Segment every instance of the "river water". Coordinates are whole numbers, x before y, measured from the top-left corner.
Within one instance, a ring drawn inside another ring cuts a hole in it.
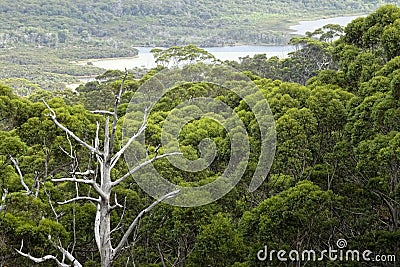
[[[287,45],[279,45],[275,46],[240,46],[228,47],[230,46],[222,47],[205,47],[204,49],[213,54],[218,59],[223,61],[228,60],[232,60],[239,61],[239,58],[248,56],[252,57],[256,54],[265,54],[269,57],[276,56],[282,58],[287,56],[289,52],[294,51],[294,47]],[[94,66],[106,69],[113,69],[124,70],[125,68],[130,69],[137,67],[146,68],[151,68],[156,66],[152,53],[150,53],[151,47],[137,47],[139,52],[138,57],[90,60]],[[327,24],[338,24],[344,26],[359,16],[344,16],[332,18],[307,21],[300,21],[299,24],[291,26],[290,29],[296,35],[304,35],[307,31],[311,32]],[[79,64],[85,64],[88,62],[82,62]]]
[[[312,32],[317,29],[320,28],[325,25],[330,24],[338,24],[342,26],[345,26],[353,20],[361,16],[340,16],[338,17],[323,19],[308,21],[301,21],[296,25],[290,26],[290,30],[292,30],[293,34],[300,35],[305,35],[307,31]]]
[[[229,47],[231,46],[219,47],[208,47],[202,48],[211,53],[218,59],[223,61],[228,60],[232,60],[239,61],[240,57],[250,56],[251,57],[256,54],[260,54],[265,53],[269,57],[276,56],[282,58],[286,56],[290,52],[295,49],[291,46],[285,45],[287,46],[237,46]],[[94,60],[91,61],[93,65],[101,68],[108,69],[113,69],[124,70],[125,68],[129,69],[137,67],[146,68],[151,68],[156,66],[153,55],[149,51],[153,48],[147,47],[135,47],[140,51],[137,57]]]

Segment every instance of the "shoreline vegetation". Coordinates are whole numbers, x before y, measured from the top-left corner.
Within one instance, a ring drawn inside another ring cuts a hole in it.
[[[87,59],[77,60],[70,61],[71,65],[72,64],[83,66],[86,65],[90,65],[90,63],[107,60],[124,59],[134,59],[139,58],[139,55],[134,55],[136,56],[117,57],[103,57]]]
[[[314,19],[294,20],[292,24],[285,30],[291,31],[293,36],[304,36],[301,34],[296,34],[296,32],[301,31],[312,31],[316,28],[310,28],[316,26],[316,22],[318,23],[318,27],[324,26],[324,24],[319,24],[325,20],[332,21],[330,20],[337,21],[339,25],[344,21],[350,21],[361,16],[366,16],[366,13],[359,14],[347,16],[325,16],[322,18],[318,16],[313,16]],[[141,49],[145,50],[156,47],[136,47],[139,51],[138,55],[134,56],[122,57],[103,57],[92,59],[87,59],[76,61],[71,61],[72,64],[81,65],[81,66],[88,65],[93,65],[93,63],[100,62],[105,63],[103,62],[109,61],[114,66],[118,64],[117,61],[122,61],[139,59],[142,54]],[[255,52],[249,51],[253,47],[262,47],[271,48],[283,46],[287,46],[287,44],[283,45],[269,44],[261,44],[255,45],[247,43],[238,43],[230,45],[225,46],[203,47],[198,47],[207,50],[212,50],[222,48],[227,48],[227,50],[230,48],[239,48],[243,47],[243,51],[237,53],[243,52],[243,57],[248,55],[244,55],[247,53],[253,54]],[[264,51],[259,51],[261,52],[255,54],[269,53]],[[158,47],[157,48],[165,49],[168,47]],[[226,53],[234,52],[233,51],[226,51]],[[91,76],[92,79],[96,76]],[[104,69],[110,70],[111,69],[106,68]],[[139,65],[134,67],[140,67]],[[295,29],[297,27],[300,29]],[[236,60],[232,58],[231,60]],[[344,24],[341,26],[345,26]],[[143,53],[147,53],[147,51]]]
[[[236,2],[227,9],[217,3],[210,2],[203,9],[203,1],[195,11],[185,4],[177,8],[171,1],[164,1],[162,5],[144,1],[139,1],[130,7],[112,7],[104,1],[98,1],[94,4],[79,0],[72,4],[65,0],[50,7],[44,0],[40,0],[36,2],[24,0],[24,8],[10,0],[4,0],[4,4],[0,7],[0,17],[4,23],[0,28],[0,63],[7,68],[0,68],[0,78],[23,78],[31,81],[46,90],[65,88],[66,84],[77,83],[80,76],[96,76],[102,74],[106,69],[95,67],[90,63],[106,60],[137,58],[137,52],[134,47],[166,47],[191,44],[201,47],[216,47],[252,45],[269,47],[279,45],[286,45],[294,35],[290,27],[304,21],[344,16],[354,16],[367,13],[376,9],[378,5],[361,3],[357,0],[350,1],[349,3],[331,2],[326,7],[321,1],[311,2],[306,5],[300,3],[265,6],[262,1],[256,0],[253,4]],[[180,21],[175,19],[181,17]]]

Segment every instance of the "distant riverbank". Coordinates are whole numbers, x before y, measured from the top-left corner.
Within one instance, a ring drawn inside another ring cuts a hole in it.
[[[345,26],[353,20],[359,17],[362,17],[366,15],[360,15],[358,16],[342,16],[330,18],[320,19],[315,20],[299,21],[298,24],[289,27],[289,29],[293,31],[292,34],[299,35],[306,35],[306,32],[312,32],[321,27],[328,24],[338,24],[342,26]]]
[[[284,58],[295,49],[293,46],[285,45],[255,46],[249,45],[243,45],[239,46],[207,47],[203,48],[213,54],[218,59],[223,61],[228,60],[238,61],[242,58],[247,56],[252,57],[257,54],[265,54],[269,57],[276,56],[280,58]],[[109,70],[114,69],[120,70],[136,68],[152,68],[156,66],[153,55],[149,52],[154,47],[137,47],[139,53],[136,57],[113,58],[92,59],[84,61],[80,61],[76,63],[81,65],[88,64],[101,68]],[[305,21],[300,21],[295,25],[288,27],[293,31],[292,35],[304,35],[307,31],[311,32],[327,24],[338,24],[344,26],[359,16],[341,16],[337,17]]]
[[[276,56],[281,58],[286,57],[288,53],[295,49],[291,46],[287,45],[285,46],[235,46],[213,47],[205,47],[204,49],[212,54],[218,59],[223,61],[230,60],[239,61],[239,58],[247,56],[253,56],[256,54],[261,54],[265,53],[269,57]],[[136,47],[139,51],[138,56],[134,57],[115,58],[99,59],[78,62],[78,64],[91,64],[97,67],[108,69],[116,69],[120,70],[136,68],[154,68],[156,65],[153,55],[150,51],[153,47]]]

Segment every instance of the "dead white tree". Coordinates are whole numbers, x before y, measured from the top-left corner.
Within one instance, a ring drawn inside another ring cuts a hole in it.
[[[71,182],[79,184],[85,184],[91,186],[98,197],[80,196],[77,190],[76,197],[58,204],[65,204],[77,201],[91,201],[97,205],[97,209],[96,216],[94,220],[94,231],[95,239],[100,255],[102,267],[110,267],[125,247],[129,237],[138,225],[141,218],[158,204],[163,201],[177,195],[180,190],[172,191],[158,199],[145,209],[140,212],[130,225],[122,237],[114,247],[113,243],[112,234],[116,229],[111,229],[111,224],[110,215],[112,210],[116,208],[126,208],[117,202],[117,198],[114,194],[114,205],[111,205],[112,201],[112,192],[114,188],[129,177],[135,172],[153,162],[154,160],[168,156],[175,155],[181,153],[172,153],[160,155],[155,153],[154,157],[146,160],[117,179],[112,179],[111,172],[123,154],[136,139],[145,132],[148,110],[145,110],[142,124],[138,131],[128,140],[124,146],[114,153],[114,147],[116,135],[118,118],[118,107],[127,75],[126,72],[121,84],[119,91],[115,96],[114,108],[113,112],[102,110],[93,111],[93,113],[98,113],[106,116],[104,130],[103,150],[100,147],[100,142],[99,138],[100,124],[98,123],[94,142],[94,146],[84,141],[57,120],[55,111],[44,101],[43,101],[50,112],[49,116],[57,126],[69,136],[96,156],[97,161],[99,168],[99,179],[94,175],[96,171],[89,169],[83,172],[72,172],[71,177],[52,179],[52,182]],[[37,258],[23,252],[23,242],[21,248],[16,250],[19,254],[28,258],[37,263],[49,260],[54,260],[58,266],[82,266],[74,256],[61,246],[61,242],[54,246],[63,254],[63,258],[60,262],[54,255],[48,255],[41,258]],[[64,264],[65,259],[69,260],[70,264]],[[110,116],[112,120],[112,124],[110,126]]]
[[[19,166],[18,162],[19,161],[12,156],[10,154],[9,157],[15,168],[20,178],[20,182],[22,186],[23,186],[25,190],[27,195],[28,195],[32,194],[32,190],[28,187],[24,180],[23,175]],[[36,196],[38,195],[36,194],[35,194]]]
[[[5,188],[4,187],[2,196],[1,198],[1,202],[4,202],[8,194],[8,190]],[[2,212],[5,207],[5,204],[0,204],[0,213]]]

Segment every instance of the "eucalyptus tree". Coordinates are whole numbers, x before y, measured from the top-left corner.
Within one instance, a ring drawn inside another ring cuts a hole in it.
[[[192,64],[197,62],[201,62],[208,61],[215,62],[216,58],[210,53],[205,50],[194,45],[188,45],[184,46],[173,46],[167,49],[154,48],[149,52],[153,53],[156,63],[165,67],[172,64],[173,66],[186,63]]]

